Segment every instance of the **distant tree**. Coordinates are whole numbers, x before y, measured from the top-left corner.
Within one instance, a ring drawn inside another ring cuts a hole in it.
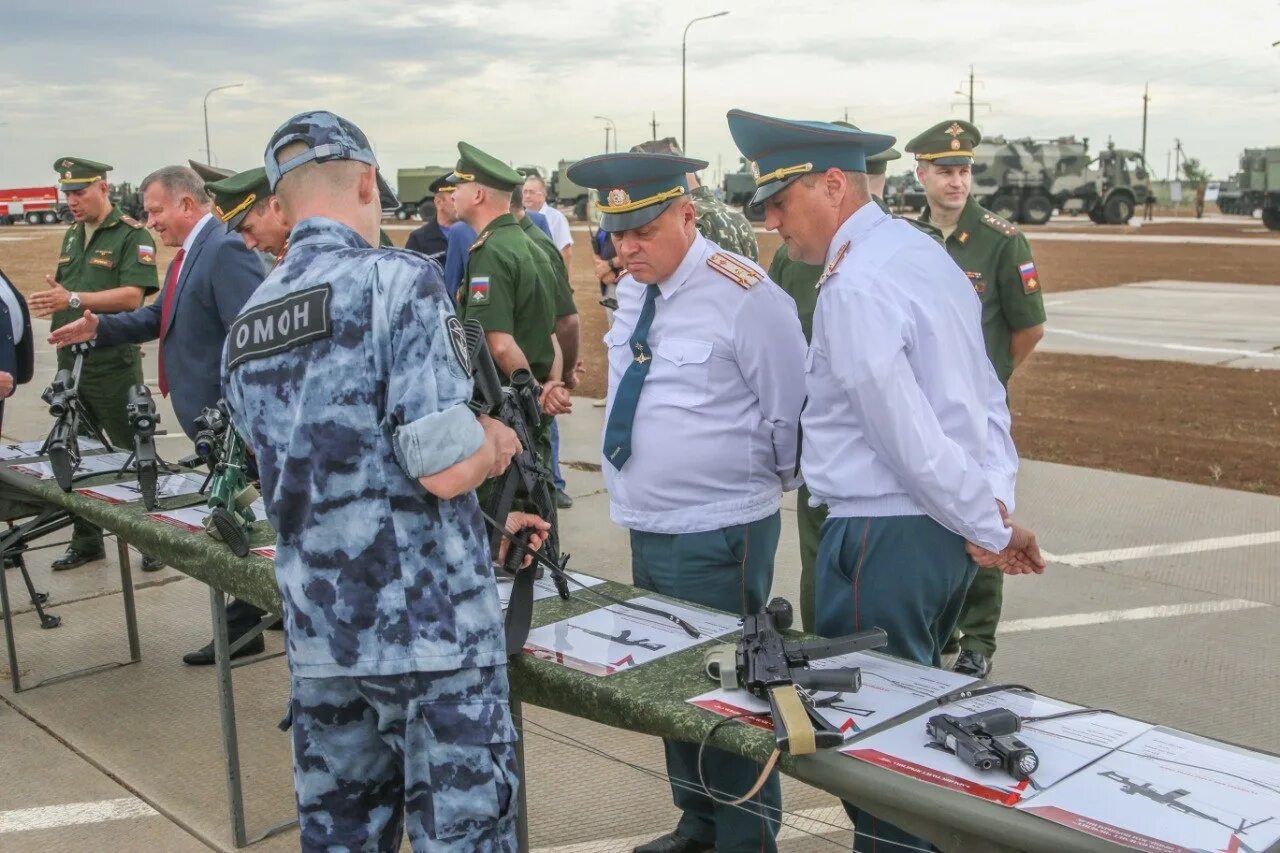
[[[1182,171],[1185,178],[1190,184],[1203,184],[1208,182],[1211,178],[1211,174],[1201,166],[1200,161],[1196,158],[1188,158],[1182,162]]]

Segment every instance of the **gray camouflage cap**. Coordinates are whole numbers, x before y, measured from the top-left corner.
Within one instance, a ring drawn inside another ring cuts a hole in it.
[[[309,162],[323,162],[337,160],[352,160],[379,167],[368,138],[355,124],[331,112],[325,111],[314,111],[295,115],[279,127],[271,137],[264,155],[264,164],[271,191],[274,193],[281,178],[290,171]],[[378,171],[378,184],[383,208],[399,207],[398,197]],[[293,142],[304,142],[309,148],[284,163],[277,163],[277,152]]]

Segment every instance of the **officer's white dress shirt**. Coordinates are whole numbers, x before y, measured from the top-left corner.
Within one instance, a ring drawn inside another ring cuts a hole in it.
[[[939,244],[909,224],[867,203],[840,226],[827,253],[827,269],[837,265],[821,285],[806,364],[807,403],[803,418],[803,474],[816,504],[826,504],[836,517],[926,515],[967,540],[997,552],[1011,539],[994,503],[998,498],[1012,511],[1018,461],[1009,431],[1010,419],[1004,391],[985,352],[978,299],[970,282]]]
[[[662,533],[700,532],[760,520],[778,511],[782,491],[799,486],[795,474],[798,416],[804,400],[804,340],[793,300],[750,260],[730,254],[737,263],[758,273],[761,279],[747,290],[709,265],[707,260],[722,250],[699,234],[677,270],[662,283],[647,341],[653,357],[640,394],[632,434],[632,454],[621,471],[602,459],[613,522],[634,530]],[[619,306],[605,340],[609,355],[609,385],[606,424],[620,380],[635,356],[628,343],[639,317],[646,286],[625,275],[616,289]]]
[[[545,202],[542,207],[534,212],[540,213],[546,218],[552,237],[557,249],[562,250],[567,246],[571,246],[573,242],[571,228],[566,216],[558,209]]]

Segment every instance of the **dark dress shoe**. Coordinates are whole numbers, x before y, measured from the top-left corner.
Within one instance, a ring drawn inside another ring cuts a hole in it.
[[[634,848],[632,853],[711,853],[715,848],[714,844],[696,841],[685,837],[674,831]]]
[[[165,563],[158,558],[147,555],[143,555],[141,563],[141,570],[144,572],[153,572],[161,570],[165,567]]]
[[[62,556],[51,563],[52,571],[63,571],[73,569],[88,563],[104,559],[106,553],[101,550],[94,552],[85,552],[69,546]]]
[[[213,665],[215,661],[214,647],[212,641],[205,646],[198,650],[185,654],[182,659],[185,664],[192,666],[202,666]],[[232,659],[244,657],[262,653],[265,649],[264,638],[260,635],[255,637],[231,655]],[[230,637],[229,642],[233,643],[238,637]]]
[[[953,671],[980,679],[988,677],[992,669],[992,663],[985,655],[969,650],[962,650],[953,667]]]
[[[555,499],[557,508],[562,509],[566,509],[571,508],[574,504],[573,500],[563,489],[558,489],[556,492]]]

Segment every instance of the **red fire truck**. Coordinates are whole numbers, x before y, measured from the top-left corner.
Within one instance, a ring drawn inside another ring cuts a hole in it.
[[[24,220],[31,224],[52,224],[71,219],[65,203],[60,201],[57,186],[46,186],[44,187],[0,188],[0,224],[13,224]]]

